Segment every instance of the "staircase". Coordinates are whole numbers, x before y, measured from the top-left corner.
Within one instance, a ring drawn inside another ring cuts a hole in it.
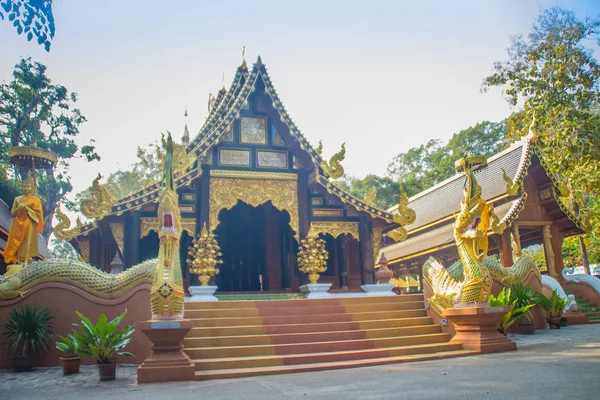
[[[596,305],[590,302],[584,298],[580,296],[575,296],[577,304],[577,311],[582,313],[588,317],[589,323],[600,323],[600,308]]]
[[[184,351],[196,364],[196,379],[201,380],[333,369],[464,356],[476,353],[462,349],[460,345],[449,343],[450,336],[442,331],[440,325],[435,325],[425,312],[423,294],[387,297],[336,298],[315,300],[299,299],[292,300],[222,301],[211,303],[185,303],[185,318],[193,321],[194,326],[184,341]]]

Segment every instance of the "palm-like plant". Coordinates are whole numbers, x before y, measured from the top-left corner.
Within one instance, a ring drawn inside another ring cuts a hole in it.
[[[48,349],[51,339],[54,333],[51,324],[53,317],[49,308],[26,304],[19,309],[15,308],[10,310],[8,319],[5,320],[2,326],[4,329],[2,336],[5,337],[1,344],[6,345],[14,355],[26,356],[34,354],[40,354],[44,352]]]
[[[69,334],[66,336],[58,336],[60,341],[56,343],[56,348],[64,353],[69,357],[77,357],[79,353],[79,341],[75,338],[73,334]]]
[[[519,307],[516,300],[511,300],[511,288],[503,288],[497,297],[490,295],[489,300],[489,304],[492,306],[510,306],[511,308],[498,323],[498,330],[505,335],[509,327],[512,326],[517,319],[529,311],[534,305],[534,304]]]
[[[78,331],[74,331],[73,336],[78,341],[80,353],[89,356],[97,361],[98,364],[108,364],[113,362],[116,355],[133,356],[133,354],[121,350],[131,341],[130,337],[134,331],[134,324],[129,324],[124,328],[119,330],[117,329],[127,311],[126,310],[121,315],[109,322],[105,314],[101,314],[96,323],[92,323],[89,319],[78,312],[75,313],[81,318],[81,325],[75,323],[75,327],[81,329]]]
[[[515,302],[515,306],[517,309],[526,307],[530,305],[534,306],[536,303],[535,297],[535,293],[531,287],[525,287],[524,285],[516,283],[512,285],[510,298],[511,302]],[[532,321],[533,317],[530,310],[528,308],[523,314],[526,321]]]
[[[547,318],[560,318],[563,314],[564,308],[570,303],[570,299],[566,297],[564,299],[560,297],[556,291],[553,292],[550,298],[545,297],[542,293],[538,293],[536,297],[536,303],[540,305],[544,310],[546,314]]]

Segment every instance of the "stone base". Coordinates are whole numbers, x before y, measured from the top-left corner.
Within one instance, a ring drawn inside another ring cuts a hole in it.
[[[183,346],[182,341],[186,335],[193,326],[192,321],[186,320],[172,321],[149,321],[137,323],[136,328],[142,331],[153,344],[152,349],[152,354],[137,368],[138,384],[177,381],[187,381],[195,379],[195,365],[182,350]]]
[[[332,296],[328,291],[332,284],[330,283],[325,283],[321,284],[317,283],[318,284],[307,284],[299,287],[300,293],[306,293],[308,299],[312,299],[331,298]]]
[[[396,292],[393,292],[394,284],[385,283],[387,284],[381,284],[371,284],[361,285],[361,289],[366,293],[366,296],[396,296]]]
[[[485,305],[477,306],[459,307],[447,309],[443,312],[443,317],[448,319],[453,322],[457,334],[451,339],[451,343],[460,343],[465,350],[470,350],[482,353],[490,353],[512,351],[517,349],[516,343],[513,342],[497,330],[497,322],[510,310],[510,306],[498,307],[493,307]]]
[[[567,323],[570,325],[574,325],[589,324],[589,320],[587,316],[582,313],[578,312],[569,311],[565,313],[562,316],[567,318]]]
[[[217,291],[217,286],[189,286],[189,290],[192,295],[191,298],[186,301],[193,302],[209,302],[218,301],[218,298],[213,295]]]

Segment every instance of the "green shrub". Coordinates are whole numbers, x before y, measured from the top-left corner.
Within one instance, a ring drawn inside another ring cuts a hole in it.
[[[520,317],[524,315],[535,305],[533,303],[526,306],[517,307],[517,301],[511,299],[511,288],[503,288],[497,297],[490,295],[489,302],[490,306],[511,306],[510,310],[503,317],[498,323],[498,330],[505,335],[509,327]]]
[[[18,308],[10,309],[9,316],[4,322],[2,326],[4,330],[2,334],[4,338],[1,344],[6,345],[12,354],[26,356],[32,354],[41,354],[48,349],[53,332],[50,320],[54,319],[49,308],[42,307],[35,305],[28,304]]]

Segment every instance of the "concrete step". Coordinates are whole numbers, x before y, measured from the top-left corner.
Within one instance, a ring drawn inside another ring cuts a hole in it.
[[[408,302],[375,303],[370,304],[342,305],[295,306],[286,308],[282,307],[246,308],[212,309],[185,309],[185,319],[206,318],[220,318],[268,316],[319,315],[347,313],[379,312],[418,309],[424,307],[424,302]]]
[[[353,321],[357,322],[362,321],[419,317],[426,317],[426,310],[422,308],[421,309],[392,311],[384,311],[357,313],[350,314],[346,313],[318,315],[309,315],[262,317],[239,317],[217,318],[189,318],[186,312],[186,318],[191,319],[195,327],[213,327],[260,325],[310,324],[328,322],[349,322]]]
[[[453,357],[461,357],[476,354],[475,352],[464,350],[450,350],[423,354],[405,355],[390,357],[375,358],[344,361],[315,363],[291,365],[282,365],[267,367],[245,368],[237,368],[224,370],[202,371],[196,371],[195,376],[197,380],[222,379],[288,373],[329,370],[369,366],[390,364],[395,363],[422,361],[448,358]]]
[[[382,304],[424,301],[424,294],[412,294],[408,295],[403,295],[384,297],[363,297],[341,298],[319,299],[300,299],[278,300],[242,300],[228,301],[206,302],[185,302],[185,310],[206,309],[228,309],[251,308],[268,308],[281,307],[286,308],[316,306],[349,305],[359,305]]]
[[[450,340],[450,335],[443,333],[436,333],[432,334],[428,334],[399,337],[389,337],[369,339],[339,340],[320,342],[305,342],[278,344],[248,345],[236,346],[210,347],[192,348],[185,346],[185,352],[191,359],[214,359],[236,357],[258,357],[268,355],[296,355],[316,353],[351,351],[405,346],[447,342]]]
[[[419,317],[400,318],[364,321],[357,322],[353,321],[333,322],[294,325],[294,324],[262,326],[262,325],[210,327],[194,327],[187,336],[188,338],[197,337],[240,336],[272,334],[316,333],[320,332],[343,331],[363,329],[376,329],[395,328],[412,326],[429,325],[433,323],[431,318],[424,316]]]
[[[197,371],[215,370],[245,368],[268,367],[317,363],[337,362],[361,360],[371,358],[394,357],[419,354],[428,354],[446,351],[453,351],[462,350],[461,345],[444,342],[445,343],[428,343],[376,349],[365,349],[296,354],[282,355],[267,355],[247,357],[235,357],[223,358],[201,359],[192,358]]]
[[[407,336],[440,333],[442,328],[438,325],[422,325],[418,326],[381,328],[367,330],[363,329],[342,331],[325,331],[302,333],[289,333],[268,335],[264,334],[228,336],[205,337],[196,337],[188,336],[184,341],[184,347],[189,348],[239,346],[268,345],[273,344],[307,343],[337,341]]]

